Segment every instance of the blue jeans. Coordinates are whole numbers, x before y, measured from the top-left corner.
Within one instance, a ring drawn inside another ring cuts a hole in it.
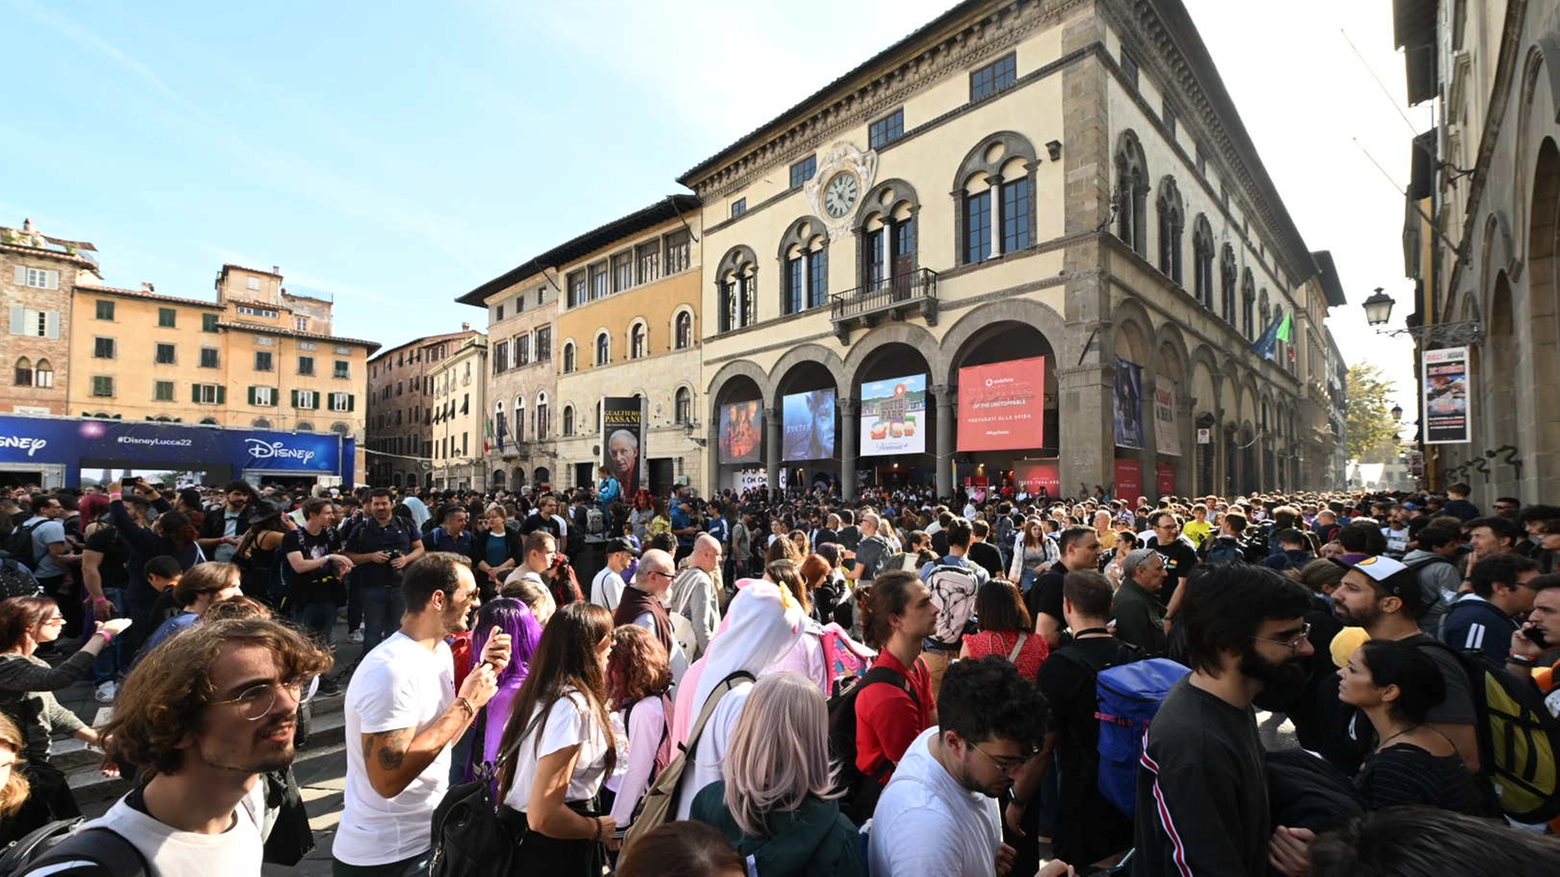
[[[405,611],[404,597],[399,586],[365,586],[363,590],[364,635],[363,649],[364,653],[398,630]]]
[[[383,865],[365,866],[351,865],[332,859],[332,877],[419,877],[427,874],[431,852],[424,852],[400,861]]]
[[[337,611],[337,605],[332,601],[317,601],[307,603],[295,609],[293,615],[294,623],[314,633],[318,640],[328,648],[333,645],[333,634]]]
[[[121,651],[125,641],[122,637],[115,637],[103,650],[94,661],[90,675],[91,681],[98,682],[115,679],[123,663]],[[114,616],[123,616],[124,590],[120,588],[103,588],[104,597],[114,606]],[[84,624],[84,639],[91,636],[96,624],[90,625]],[[90,601],[85,615],[89,619],[94,618]]]

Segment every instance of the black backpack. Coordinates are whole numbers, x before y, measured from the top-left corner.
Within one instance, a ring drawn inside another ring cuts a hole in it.
[[[42,595],[43,589],[34,576],[15,559],[0,557],[0,599],[7,599],[13,597]]]
[[[894,768],[894,763],[887,761],[871,775],[864,774],[856,765],[857,741],[856,700],[861,691],[868,686],[879,683],[894,684],[902,690],[920,707],[918,695],[903,674],[887,667],[875,666],[854,680],[846,680],[828,700],[828,735],[831,757],[838,765],[835,790],[842,793],[839,802],[841,811],[858,827],[871,817],[884,786],[883,780]]]
[[[48,866],[70,865],[64,874],[88,873],[110,877],[148,877],[151,869],[139,849],[118,833],[105,827],[81,829],[85,819],[78,817],[53,821],[31,832],[8,847],[0,857],[0,877],[10,877],[36,873],[57,873]]]
[[[5,538],[3,549],[5,555],[25,565],[30,569],[35,569],[37,565],[37,558],[34,553],[33,546],[33,535],[36,530],[49,521],[45,519],[27,526],[19,526],[15,528]]]

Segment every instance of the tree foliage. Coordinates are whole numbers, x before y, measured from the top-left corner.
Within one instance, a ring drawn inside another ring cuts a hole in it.
[[[1346,403],[1347,407],[1347,446],[1350,459],[1362,459],[1370,449],[1391,438],[1399,429],[1390,412],[1395,383],[1384,377],[1377,366],[1366,361],[1350,366],[1347,373]]]

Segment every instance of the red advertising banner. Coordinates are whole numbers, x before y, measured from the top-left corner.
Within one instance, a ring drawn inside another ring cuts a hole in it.
[[[964,451],[1009,450],[1040,448],[1044,445],[1044,356],[959,369],[957,450]]]
[[[1174,464],[1158,463],[1156,467],[1156,485],[1158,496],[1163,497],[1176,495],[1176,474]]]
[[[1039,495],[1043,486],[1048,497],[1057,497],[1061,496],[1060,472],[1059,461],[1054,459],[1046,460],[1014,460],[1013,465],[1013,476],[1016,487],[1027,492],[1032,496]]]
[[[1144,495],[1143,488],[1143,463],[1137,460],[1117,459],[1114,462],[1115,498],[1131,502]]]

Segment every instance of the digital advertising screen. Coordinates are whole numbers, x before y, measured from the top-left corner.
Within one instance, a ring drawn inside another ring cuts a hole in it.
[[[719,437],[719,461],[723,464],[735,464],[760,462],[762,434],[761,406],[757,400],[731,403],[721,406],[721,417]]]
[[[836,392],[832,387],[782,396],[783,437],[783,461],[807,461],[832,459],[835,455],[835,419],[837,407]]]
[[[1044,443],[1044,411],[1045,361],[1043,357],[1032,358],[963,368],[959,371],[957,445],[959,451],[1010,450],[1040,448]]]
[[[926,374],[921,374],[862,383],[860,394],[860,456],[924,453],[925,449],[927,383]]]

